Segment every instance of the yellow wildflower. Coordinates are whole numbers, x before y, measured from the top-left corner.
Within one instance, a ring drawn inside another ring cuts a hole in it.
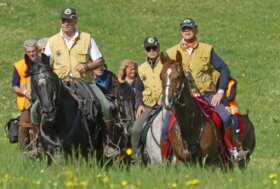
[[[103,178],[103,182],[106,183],[110,182],[109,181],[109,177],[108,176],[104,176]]]
[[[186,186],[192,185],[196,185],[200,183],[199,179],[195,178],[194,178],[190,180],[185,183]]]
[[[36,185],[40,185],[41,184],[41,180],[33,180],[32,183]]]
[[[121,184],[122,186],[126,186],[128,183],[129,182],[125,179],[123,180],[122,180]]]
[[[278,180],[274,180],[271,182],[275,185],[278,184]]]
[[[177,188],[178,184],[175,182],[174,181],[171,185],[172,188]]]
[[[130,156],[131,154],[132,156],[133,150],[131,148],[127,148],[126,150],[126,154]]]
[[[66,182],[65,186],[68,187],[72,187],[76,185],[76,183],[72,181],[67,181],[69,182]]]
[[[277,179],[278,176],[277,173],[271,173],[270,175],[269,173],[269,178],[272,179]]]
[[[81,180],[79,183],[80,185],[84,187],[88,186],[89,182],[88,180]]]

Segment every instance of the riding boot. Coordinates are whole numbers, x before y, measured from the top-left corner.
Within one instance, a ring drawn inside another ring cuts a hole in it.
[[[228,128],[225,128],[225,134],[228,139],[234,147],[234,148],[230,150],[233,158],[238,161],[242,159],[246,158],[246,156],[249,152],[250,151],[245,151],[243,148],[243,147],[242,143],[239,142],[238,137],[237,137],[234,142],[233,140],[233,130],[232,126]]]
[[[28,145],[29,141],[29,128],[19,126],[19,135],[18,137],[19,149],[21,152],[26,151],[27,151],[26,146]]]
[[[109,120],[111,121],[104,121],[107,134],[106,138],[106,142],[105,151],[104,149],[105,154],[107,157],[111,157],[119,154],[119,151],[110,146],[111,145],[109,144],[114,145],[113,142],[113,128],[114,124],[113,120]]]
[[[167,150],[170,150],[168,149],[169,147],[169,142],[170,141],[166,140],[161,139],[160,144],[161,151],[162,161],[165,161],[167,159],[168,153],[167,155]]]

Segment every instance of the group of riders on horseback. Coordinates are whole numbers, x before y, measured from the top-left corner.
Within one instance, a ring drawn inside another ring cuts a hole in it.
[[[66,8],[61,13],[60,19],[61,31],[57,34],[48,39],[44,53],[50,58],[50,65],[59,78],[74,77],[87,82],[99,101],[101,107],[106,134],[104,142],[105,155],[109,157],[119,155],[119,151],[115,149],[114,140],[114,126],[119,124],[115,122],[114,106],[115,96],[114,87],[120,83],[127,82],[132,89],[134,97],[134,115],[136,119],[132,125],[125,129],[129,131],[127,135],[131,135],[131,146],[133,151],[132,158],[133,161],[140,159],[141,151],[141,146],[139,142],[142,135],[142,129],[151,115],[158,111],[169,97],[168,96],[162,97],[163,91],[163,82],[161,77],[160,77],[164,62],[160,58],[160,44],[158,39],[153,36],[147,37],[144,41],[144,47],[147,57],[146,61],[137,68],[137,64],[131,60],[124,60],[117,78],[116,76],[106,68],[102,55],[90,34],[84,32],[80,32],[76,27],[77,19],[76,10],[72,8]],[[229,69],[222,59],[217,55],[212,46],[198,41],[196,37],[198,31],[198,27],[193,19],[187,18],[180,23],[180,31],[182,39],[178,44],[166,51],[167,59],[176,59],[176,54],[179,50],[182,56],[182,65],[186,74],[188,73],[188,80],[192,95],[207,102],[218,114],[224,128],[224,133],[226,137],[234,147],[230,151],[233,159],[242,159],[249,153],[238,140],[238,137],[233,137],[233,135],[238,134],[239,130],[237,115],[240,113],[235,100],[237,82],[230,77]],[[33,131],[35,136],[39,134],[38,130],[40,123],[40,113],[49,113],[55,110],[42,110],[38,113],[39,100],[34,97],[33,103],[30,114],[30,104],[32,97],[32,85],[29,77],[25,76],[29,68],[26,62],[27,57],[31,60],[32,64],[36,64],[40,58],[37,53],[37,48],[36,41],[32,40],[28,40],[24,43],[25,57],[26,58],[14,64],[13,83],[13,90],[17,95],[17,105],[21,111],[19,137],[20,150],[24,150],[25,146],[25,139],[29,134],[26,132]],[[170,126],[170,118],[172,114],[172,110],[168,110],[166,114],[163,123],[162,134],[160,142],[160,146],[162,154],[162,159],[166,159],[165,151],[170,147],[168,130]],[[166,86],[172,86],[167,80]],[[171,73],[167,70],[167,75]]]

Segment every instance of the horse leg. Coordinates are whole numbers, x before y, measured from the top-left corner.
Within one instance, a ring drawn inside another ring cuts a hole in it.
[[[176,130],[176,127],[178,127],[178,124],[177,124],[172,127],[170,135],[170,141],[172,149],[173,152],[176,157],[176,161],[177,163],[181,163],[186,162],[186,161],[191,159],[192,153],[188,151],[185,147],[182,139],[180,134],[176,132],[179,132],[179,130]]]

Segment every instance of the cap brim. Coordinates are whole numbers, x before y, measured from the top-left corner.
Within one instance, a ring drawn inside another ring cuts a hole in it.
[[[186,24],[182,24],[180,27],[181,29],[185,27],[193,28],[197,27],[194,25]]]

